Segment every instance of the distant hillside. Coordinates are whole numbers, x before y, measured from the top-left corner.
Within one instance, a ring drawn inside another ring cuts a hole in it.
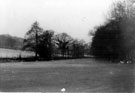
[[[16,37],[5,34],[1,35],[0,36],[0,48],[4,48],[13,49],[21,49],[23,44],[23,38]]]

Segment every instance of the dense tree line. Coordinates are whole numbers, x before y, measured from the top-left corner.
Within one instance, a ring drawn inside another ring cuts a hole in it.
[[[63,33],[55,34],[55,32],[51,30],[45,30],[39,26],[38,22],[34,22],[36,23],[33,23],[31,29],[27,32],[25,36],[24,41],[23,49],[33,51],[35,52],[35,56],[36,60],[38,58],[43,58],[47,60],[53,59],[55,57],[61,57],[65,58],[65,57],[67,58],[72,57],[76,58],[85,57],[83,56],[89,53],[85,53],[85,51],[87,47],[84,46],[87,45],[83,40],[76,40],[71,37],[71,36],[66,33]]]
[[[108,18],[107,17],[107,21],[105,24],[98,27],[97,28],[94,34],[92,43],[91,48],[91,54],[95,56],[106,58],[110,59],[112,62],[118,62],[122,61],[127,62],[133,62],[135,53],[135,14],[134,16],[135,12],[134,1],[132,0],[127,0],[123,1],[120,1],[114,4],[112,8]]]

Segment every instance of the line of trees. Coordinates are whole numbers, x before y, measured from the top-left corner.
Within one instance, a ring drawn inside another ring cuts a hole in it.
[[[98,27],[97,28],[95,32],[96,33],[92,33],[93,37],[93,39],[91,47],[91,54],[95,56],[106,58],[108,58],[113,62],[121,62],[119,61],[128,62],[133,62],[135,53],[135,9],[134,0],[123,0],[125,1],[120,1],[116,3],[114,3],[110,13],[109,14],[109,18],[108,16],[107,21],[105,24]]]
[[[82,40],[76,40],[74,39],[66,33],[60,33],[55,35],[54,31],[50,30],[45,30],[39,26],[38,22],[34,22],[32,25],[31,29],[27,32],[24,38],[24,42],[23,47],[24,50],[34,51],[35,53],[35,57],[36,59],[43,58],[47,60],[49,60],[55,57],[71,57],[78,58],[83,57],[89,53],[84,51],[89,51],[89,48],[87,43],[86,43]]]
[[[60,33],[55,35],[55,31],[49,30],[44,31],[44,29],[39,26],[38,22],[33,23],[33,24],[30,30],[26,33],[24,41],[24,45],[23,49],[25,49],[30,50],[35,52],[35,58],[43,58],[47,60],[49,60],[57,56],[62,57],[70,57],[79,58],[89,54],[88,50],[89,52],[90,50],[90,54],[95,56],[98,57],[106,58],[112,61],[113,62],[121,62],[119,61],[128,62],[133,62],[135,53],[135,9],[134,0],[126,0],[122,1],[119,1],[115,3],[114,3],[107,19],[106,23],[97,27],[94,33],[90,34],[93,35],[91,46],[89,45],[91,44],[87,44],[82,40],[78,40],[74,39],[66,33]]]

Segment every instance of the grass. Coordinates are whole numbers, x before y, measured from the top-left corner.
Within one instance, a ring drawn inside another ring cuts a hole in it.
[[[34,53],[33,52],[23,51],[19,50],[9,49],[0,48],[0,58],[10,58],[19,57],[21,54],[21,57],[25,57],[23,58],[28,57],[34,56]]]
[[[119,92],[121,93],[125,92],[126,93],[134,93],[135,86],[134,77],[135,74],[134,69],[134,65],[132,64],[108,64],[104,62],[100,62],[100,60],[90,59],[73,59],[71,60],[61,60],[57,61],[39,62],[33,62],[13,63],[0,63],[0,91],[3,92],[60,92],[61,88],[65,88],[67,92],[87,92],[91,93],[95,92],[102,93],[106,92],[113,93]]]

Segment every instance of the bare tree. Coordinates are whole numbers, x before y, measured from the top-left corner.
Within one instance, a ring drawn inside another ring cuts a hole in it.
[[[55,39],[56,45],[59,47],[57,48],[61,50],[61,54],[63,55],[63,58],[68,51],[69,45],[72,40],[71,36],[70,36],[66,33],[62,33],[55,35]]]
[[[37,50],[38,52],[38,46],[37,48],[39,40],[39,36],[43,31],[44,30],[40,27],[39,26],[38,22],[37,21],[33,23],[31,29],[26,33],[24,41],[24,45],[23,49],[27,49],[31,50],[35,52],[35,56],[37,59],[38,54]]]

